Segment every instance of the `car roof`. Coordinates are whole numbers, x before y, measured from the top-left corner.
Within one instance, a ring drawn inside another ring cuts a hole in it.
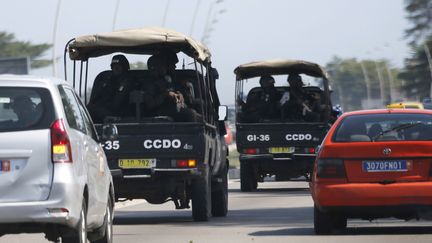
[[[247,79],[264,75],[270,75],[289,74],[293,73],[304,74],[311,76],[324,78],[328,80],[328,75],[323,67],[315,63],[310,62],[301,60],[273,59],[275,60],[269,60],[252,62],[241,65],[237,67],[234,71],[237,81]]]
[[[77,37],[69,44],[69,57],[73,60],[86,60],[90,57],[96,57],[109,54],[116,52],[121,52],[137,54],[155,54],[164,49],[177,52],[181,51],[190,57],[195,58],[200,62],[209,64],[211,55],[209,49],[202,43],[184,34],[170,29],[158,27],[144,27],[146,28],[118,30],[111,32],[88,35]]]
[[[424,109],[424,107],[422,103],[418,102],[413,102],[409,101],[411,102],[402,102],[392,103],[388,105],[387,104],[387,108],[407,108],[407,106],[411,108],[416,107],[420,109]]]
[[[354,111],[343,113],[342,117],[359,115],[378,114],[431,114],[432,116],[432,110],[420,109],[404,109],[400,108],[394,109],[390,108],[388,109],[380,109],[362,110]]]
[[[48,77],[29,75],[21,75],[5,74],[1,74],[0,77],[0,86],[36,86],[40,87],[42,86],[61,85],[59,84],[65,85],[69,85],[66,81],[58,78],[52,77]]]

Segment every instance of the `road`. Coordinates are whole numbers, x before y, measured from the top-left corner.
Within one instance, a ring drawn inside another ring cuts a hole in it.
[[[259,190],[251,193],[242,193],[239,189],[239,180],[229,182],[229,216],[222,218],[213,218],[208,222],[192,222],[190,210],[174,210],[174,205],[170,203],[159,205],[150,205],[144,201],[135,201],[124,203],[118,203],[115,217],[114,242],[126,243],[137,242],[155,242],[159,243],[172,242],[178,243],[239,242],[299,242],[303,243],[316,242],[347,242],[351,243],[378,242],[408,242],[412,243],[421,242],[432,242],[432,222],[422,221],[411,221],[407,222],[389,219],[370,222],[357,220],[349,220],[348,229],[329,236],[315,236],[313,230],[313,203],[308,191],[306,182],[267,182],[259,185]],[[0,238],[0,242],[10,243],[19,242],[30,242],[34,243],[45,242],[42,234],[24,234],[20,235],[8,235]]]

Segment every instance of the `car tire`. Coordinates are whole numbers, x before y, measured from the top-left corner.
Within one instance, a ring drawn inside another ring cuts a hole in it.
[[[343,230],[347,228],[347,217],[346,217],[343,215],[334,215],[333,218],[333,222],[334,228],[339,230]]]
[[[324,212],[318,209],[316,205],[314,207],[314,230],[317,235],[324,235],[329,234],[332,232],[333,228],[333,224],[331,214],[327,212]]]
[[[83,243],[87,242],[87,207],[85,201],[83,199],[82,206],[80,213],[80,218],[76,228],[68,230],[63,236],[62,234],[62,242],[65,243]]]
[[[228,209],[228,167],[227,169],[228,160],[221,173],[221,181],[217,181],[212,184],[212,216],[219,217],[223,217],[227,215]]]
[[[192,193],[191,197],[192,201],[192,216],[194,221],[199,222],[204,221],[208,221],[211,215],[211,182],[209,174],[209,167],[205,168],[204,176],[196,179],[192,182]]]
[[[240,164],[240,181],[241,191],[244,192],[249,192],[255,190],[257,187],[257,182],[253,175],[253,171],[251,165],[246,161],[241,161]]]
[[[103,226],[97,231],[100,231],[95,233],[99,235],[99,236],[97,240],[90,240],[90,242],[95,243],[112,243],[113,241],[113,203],[111,197],[109,197],[107,203],[105,215],[104,222]],[[101,238],[99,237],[102,236]]]

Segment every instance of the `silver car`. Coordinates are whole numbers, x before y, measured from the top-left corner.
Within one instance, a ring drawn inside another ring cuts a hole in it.
[[[29,76],[0,75],[0,236],[6,234],[44,232],[48,240],[57,242],[61,238],[62,242],[104,242],[112,242],[112,227],[114,200],[114,192],[111,176],[103,150],[98,143],[98,138],[88,112],[70,85],[62,80],[50,78],[40,78]]]

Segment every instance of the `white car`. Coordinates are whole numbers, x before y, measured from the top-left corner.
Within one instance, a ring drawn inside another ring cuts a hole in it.
[[[0,236],[6,234],[43,232],[48,240],[57,242],[61,238],[63,242],[105,242],[112,242],[112,230],[114,199],[114,191],[110,172],[103,149],[99,146],[98,138],[89,114],[71,86],[64,80],[29,76],[7,75],[0,75]]]

